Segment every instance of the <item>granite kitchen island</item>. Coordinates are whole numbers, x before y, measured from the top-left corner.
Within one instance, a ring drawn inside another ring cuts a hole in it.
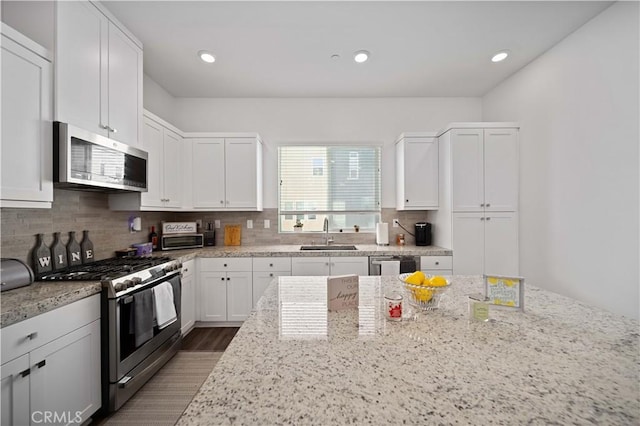
[[[360,277],[360,305],[358,310],[327,312],[326,280],[320,277],[281,277],[269,287],[179,421],[178,425],[365,424],[614,424],[627,425],[640,423],[639,340],[637,321],[608,313],[565,297],[530,286],[526,288],[526,313],[491,309],[489,322],[469,321],[467,295],[482,291],[482,277],[456,277],[437,311],[415,314],[405,305],[403,322],[385,321],[382,304],[384,292],[402,289],[396,277]]]

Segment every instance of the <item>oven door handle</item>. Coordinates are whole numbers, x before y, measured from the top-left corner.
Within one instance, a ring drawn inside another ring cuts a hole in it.
[[[135,293],[143,290],[150,289],[154,287],[162,282],[167,281],[175,277],[181,275],[181,270],[176,270],[167,274],[158,276],[151,281],[144,283],[143,287],[139,288],[133,287],[127,290],[126,292],[114,295],[115,298],[120,298],[128,296],[131,297]],[[129,303],[129,301],[125,301],[124,303]]]
[[[121,388],[127,388],[132,382],[132,380],[133,378],[129,376],[125,376],[119,381],[118,382],[118,387]]]

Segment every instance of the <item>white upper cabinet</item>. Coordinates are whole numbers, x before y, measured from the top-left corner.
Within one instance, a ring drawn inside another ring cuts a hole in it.
[[[142,148],[148,153],[148,191],[141,194],[141,207],[181,208],[182,186],[182,167],[181,163],[182,147],[182,139],[180,135],[149,118],[145,117],[144,119]]]
[[[451,130],[452,209],[457,212],[472,211],[517,211],[518,197],[518,152],[517,129],[503,128],[496,129],[455,129]]]
[[[2,207],[50,208],[53,200],[52,165],[52,70],[49,54],[46,50],[3,23],[2,29],[1,58],[1,94],[2,98],[1,125],[1,181],[0,194]]]
[[[262,143],[256,138],[233,138],[225,140],[225,207],[230,210],[262,210]]]
[[[219,209],[225,207],[225,142],[224,138],[197,138],[191,140],[193,153],[192,156],[192,174],[193,208]]]
[[[113,22],[93,4],[87,1],[56,2],[56,26],[55,41],[56,49],[55,72],[55,114],[56,120],[69,123],[93,132],[133,146],[139,146],[142,134],[142,45],[130,35],[121,30],[122,26]]]
[[[257,135],[250,137],[234,137],[190,138],[189,141],[192,145],[192,177],[193,209],[237,211],[262,211],[262,143]]]
[[[519,169],[518,134],[516,129],[484,129],[484,187],[485,211],[502,212],[518,210],[518,201]]]
[[[438,209],[438,139],[433,136],[420,136],[416,134],[402,134],[396,144],[395,148],[396,160],[396,210],[429,210]]]
[[[161,119],[147,112],[144,118],[143,130],[142,149],[148,153],[147,170],[147,192],[137,193],[109,194],[109,205],[112,210],[144,210],[167,211],[180,210],[183,206],[184,179],[183,174],[184,166],[182,161],[187,147],[184,143],[181,135]]]
[[[110,21],[109,26],[108,83],[108,126],[117,133],[110,132],[111,138],[130,145],[139,145],[140,141],[143,110],[143,50],[123,32]]]

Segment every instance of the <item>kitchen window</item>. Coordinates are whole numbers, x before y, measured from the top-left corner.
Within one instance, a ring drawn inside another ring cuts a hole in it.
[[[278,147],[279,175],[279,232],[293,232],[293,226],[298,218],[303,224],[303,232],[323,232],[324,218],[328,218],[330,232],[352,232],[357,224],[361,232],[375,232],[375,224],[380,221],[381,208],[380,197],[380,167],[381,147],[366,145],[345,146],[341,145],[287,145]]]

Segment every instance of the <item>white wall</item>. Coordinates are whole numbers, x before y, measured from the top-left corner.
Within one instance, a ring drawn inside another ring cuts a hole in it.
[[[627,316],[639,318],[640,257],[639,246],[639,77],[639,8],[637,2],[624,2],[613,5],[536,60],[483,97],[483,120],[488,121],[517,121],[521,123],[520,254],[521,274],[532,284],[561,293]]]
[[[401,132],[435,131],[453,121],[478,121],[481,117],[481,98],[373,98],[335,99],[331,98],[281,99],[277,98],[259,99],[176,98],[174,118],[167,120],[184,131],[258,132],[265,141],[264,159],[265,171],[264,202],[265,208],[277,208],[277,145],[282,142],[375,142],[383,145],[382,162],[382,207],[395,207],[395,173],[393,145]]]
[[[143,81],[143,85],[144,101],[143,99],[144,108],[152,112],[156,115],[174,125],[175,98],[161,86],[145,74]]]

